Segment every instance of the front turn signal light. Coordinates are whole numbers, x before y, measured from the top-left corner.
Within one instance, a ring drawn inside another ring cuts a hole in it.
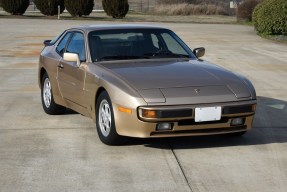
[[[142,109],[142,117],[147,118],[156,118],[157,116],[157,112],[154,110],[150,110]]]
[[[118,109],[119,111],[125,113],[132,114],[132,110],[128,108],[122,107],[119,106]]]

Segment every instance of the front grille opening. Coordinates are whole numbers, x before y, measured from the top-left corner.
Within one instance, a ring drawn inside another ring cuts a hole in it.
[[[162,135],[168,135],[185,134],[216,134],[232,132],[236,132],[245,131],[247,130],[247,126],[243,125],[245,126],[232,127],[228,128],[218,128],[202,129],[190,130],[172,131],[157,132],[153,132],[150,134],[151,136]]]
[[[223,110],[222,114],[232,114],[245,113],[249,113],[254,112],[252,106],[253,105],[245,105],[243,106],[228,106],[223,108]]]
[[[197,125],[201,125],[216,124],[227,123],[229,119],[230,118],[220,118],[222,119],[218,121],[214,121],[200,122],[195,122],[194,119],[190,119],[182,120],[178,121],[178,126],[184,126]]]
[[[187,117],[192,117],[193,113],[193,110],[191,109],[177,109],[175,110],[158,110],[157,112],[159,117],[162,118],[170,118]]]

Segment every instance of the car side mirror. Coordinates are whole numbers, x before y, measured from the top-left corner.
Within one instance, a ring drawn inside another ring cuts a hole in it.
[[[80,59],[78,54],[74,53],[64,53],[63,57],[64,61],[71,62],[75,62],[78,68],[80,65]]]
[[[197,56],[195,57],[199,57],[197,58],[204,56],[205,52],[205,48],[203,47],[199,47],[201,48],[195,48],[193,51],[193,53]]]

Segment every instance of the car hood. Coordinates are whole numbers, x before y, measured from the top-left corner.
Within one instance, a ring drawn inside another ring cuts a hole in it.
[[[141,60],[142,61],[126,62],[106,62],[103,65],[125,81],[139,92],[147,102],[165,102],[169,99],[170,103],[172,98],[177,99],[180,97],[187,98],[192,98],[194,102],[197,95],[201,101],[204,96],[211,98],[217,96],[217,102],[226,101],[233,101],[240,98],[247,98],[251,96],[247,87],[243,81],[233,73],[222,68],[204,61],[192,60],[166,60],[162,61],[154,60],[149,60],[145,61]],[[207,100],[209,102],[215,102]]]

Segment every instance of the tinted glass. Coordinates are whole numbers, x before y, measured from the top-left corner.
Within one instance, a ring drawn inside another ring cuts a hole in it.
[[[65,48],[71,34],[70,32],[66,34],[58,45],[56,49],[57,53],[58,52],[62,57],[65,50]]]
[[[85,61],[86,60],[85,47],[84,35],[82,33],[76,32],[72,37],[70,42],[66,50],[66,52],[72,53],[76,53],[78,54],[81,61]]]
[[[169,34],[167,33],[162,33],[161,35],[166,44],[168,50],[175,54],[186,54],[186,52],[182,46]]]
[[[162,29],[121,29],[117,30],[94,31],[89,34],[89,43],[91,55],[93,61],[117,60],[126,59],[139,59],[162,58],[195,58],[195,57],[188,47],[172,32],[168,30]]]

